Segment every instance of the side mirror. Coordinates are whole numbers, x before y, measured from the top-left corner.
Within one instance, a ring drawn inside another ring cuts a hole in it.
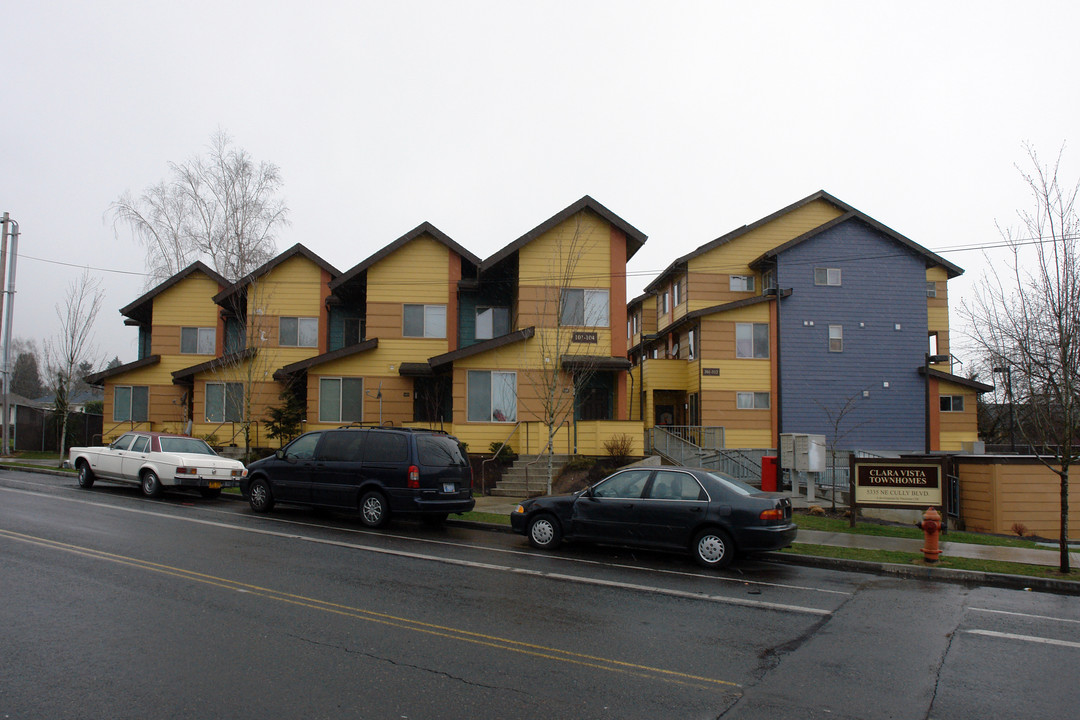
[[[279,460],[283,460],[285,456],[283,450],[279,449],[275,451],[275,458]]]

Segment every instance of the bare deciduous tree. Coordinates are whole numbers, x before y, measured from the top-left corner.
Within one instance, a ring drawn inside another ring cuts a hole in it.
[[[1070,467],[1080,460],[1077,441],[1080,437],[1080,243],[1080,221],[1076,206],[1080,185],[1064,186],[1059,174],[1064,145],[1051,165],[1043,165],[1033,147],[1025,145],[1031,169],[1018,168],[1032,195],[1033,209],[1017,211],[1021,222],[1019,230],[1000,230],[1012,253],[1007,274],[987,274],[970,301],[963,302],[961,312],[970,325],[972,337],[992,365],[1009,368],[1008,402],[1022,408],[1016,430],[1029,445],[1042,449],[1037,456],[1060,478],[1060,571],[1069,572],[1068,533],[1068,484]]]
[[[553,280],[543,290],[543,297],[538,299],[537,316],[542,319],[542,326],[537,328],[535,345],[538,355],[525,373],[526,381],[536,396],[537,410],[532,413],[545,428],[547,435],[543,452],[547,453],[546,492],[551,494],[554,471],[553,462],[555,437],[564,424],[572,419],[582,391],[596,373],[599,359],[597,352],[583,350],[590,347],[597,348],[598,344],[582,344],[575,339],[575,327],[608,327],[610,314],[610,293],[604,303],[590,302],[580,284],[585,281],[577,275],[579,263],[592,247],[579,215],[574,219],[575,225],[572,235],[556,240],[546,278]],[[573,369],[564,368],[564,360],[573,355]],[[568,290],[581,295],[568,295]]]
[[[278,195],[283,183],[279,168],[272,163],[256,163],[245,150],[233,146],[231,138],[221,129],[211,137],[207,158],[196,156],[183,163],[169,163],[170,177],[145,189],[139,198],[127,192],[108,208],[115,225],[127,225],[146,252],[147,266],[151,274],[148,285],[165,280],[197,259],[205,259],[219,274],[234,282],[273,257],[276,251],[275,233],[287,223],[288,210]]]
[[[64,462],[66,446],[69,402],[73,391],[82,379],[78,376],[81,371],[92,366],[91,357],[94,353],[92,328],[104,298],[100,280],[91,276],[89,271],[85,271],[69,285],[63,303],[55,306],[60,325],[58,333],[53,340],[46,343],[46,363],[49,369],[49,382],[55,398],[55,411],[59,414],[61,422],[60,449],[60,466]]]

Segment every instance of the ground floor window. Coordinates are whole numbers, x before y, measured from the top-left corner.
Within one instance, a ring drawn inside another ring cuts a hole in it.
[[[468,408],[468,422],[516,422],[516,404],[517,400],[516,373],[512,372],[484,371],[475,371],[469,370],[467,380]]]
[[[364,395],[362,378],[320,378],[319,399],[319,422],[362,422],[363,399]]]
[[[144,422],[148,420],[148,386],[143,386],[114,386],[113,420],[117,422]]]
[[[218,423],[227,422],[239,422],[243,420],[243,407],[244,387],[242,383],[234,382],[207,382],[205,391],[206,401],[206,421]]]

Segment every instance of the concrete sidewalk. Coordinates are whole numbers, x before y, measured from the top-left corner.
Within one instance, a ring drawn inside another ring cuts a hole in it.
[[[1054,567],[1058,567],[1060,558],[1058,550],[1028,549],[966,543],[948,542],[945,535],[940,544],[943,557],[958,557]],[[797,543],[851,548],[872,549],[920,553],[923,546],[923,539],[884,537],[853,533],[826,532],[799,529]],[[512,514],[520,499],[513,498],[477,495],[475,511],[506,515]],[[1080,567],[1080,552],[1070,552],[1070,567]]]

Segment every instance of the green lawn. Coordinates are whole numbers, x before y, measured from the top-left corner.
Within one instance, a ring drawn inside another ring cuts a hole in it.
[[[887,537],[922,539],[924,534],[921,530],[913,526],[907,526],[858,521],[854,529],[850,528],[848,519],[814,516],[796,511],[793,519],[800,529],[844,533],[851,533]],[[1036,542],[1029,540],[977,533],[952,530],[941,536],[941,541],[1023,548],[1039,548]]]

